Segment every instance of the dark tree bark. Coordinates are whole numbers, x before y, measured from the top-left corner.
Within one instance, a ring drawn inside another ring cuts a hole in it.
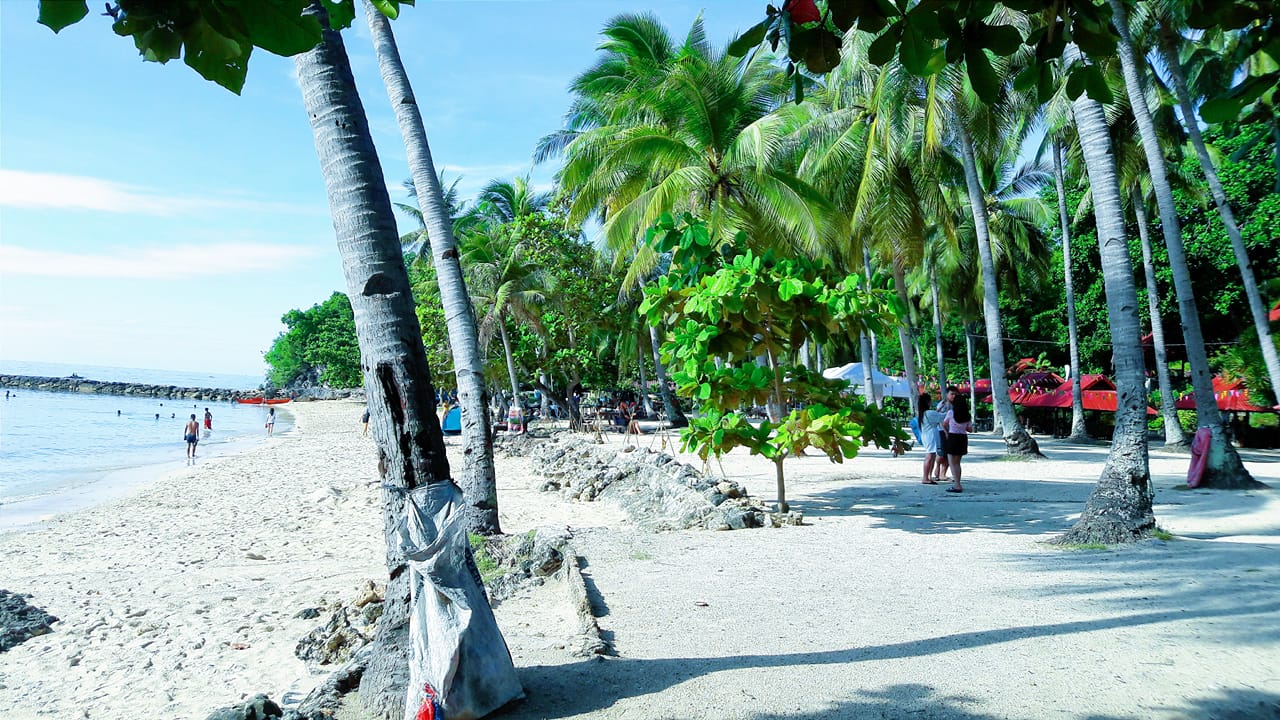
[[[391,205],[366,118],[340,34],[326,28],[321,45],[295,57],[295,65],[325,181],[348,291],[352,303],[373,433],[378,449],[389,577],[383,614],[373,644],[374,650],[360,686],[364,706],[383,718],[403,718],[409,662],[408,621],[410,598],[405,558],[399,544],[398,530],[404,522],[407,492],[422,484],[451,482],[450,469],[436,412],[433,387]],[[495,622],[487,605],[474,609],[472,622]],[[322,27],[329,24],[318,1],[308,11],[320,17]]]
[[[491,535],[500,533],[491,426],[487,410],[488,397],[484,379],[483,356],[479,349],[475,316],[465,284],[450,218],[436,172],[418,104],[409,82],[387,17],[377,10],[369,0],[364,0],[363,7],[368,22],[382,77],[402,133],[419,206],[426,224],[444,310],[458,391],[463,447],[463,465],[460,482],[469,507],[467,526],[469,532]]]

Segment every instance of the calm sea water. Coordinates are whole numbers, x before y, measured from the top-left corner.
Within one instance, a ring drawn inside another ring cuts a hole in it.
[[[183,429],[191,413],[202,421],[205,407],[213,414],[212,428],[198,445],[196,463],[260,442],[265,436],[263,407],[232,403],[48,392],[9,389],[7,401],[0,390],[0,531],[29,525],[56,513],[65,512],[121,496],[137,484],[186,465]],[[0,373],[61,377],[75,373],[87,379],[181,386],[252,389],[262,381],[252,376],[0,361]],[[277,407],[276,433],[286,432],[293,426],[287,407]]]

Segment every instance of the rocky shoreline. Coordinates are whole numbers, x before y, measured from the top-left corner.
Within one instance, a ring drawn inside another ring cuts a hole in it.
[[[215,401],[232,401],[244,398],[263,396],[263,392],[214,388],[203,388],[91,380],[77,377],[60,378],[17,375],[0,375],[0,387],[55,392],[74,392],[93,394]]]

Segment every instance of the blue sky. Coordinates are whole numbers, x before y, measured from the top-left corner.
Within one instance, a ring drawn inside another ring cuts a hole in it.
[[[98,365],[259,374],[265,369],[260,357],[283,327],[278,320],[288,309],[309,307],[344,287],[323,185],[291,60],[256,52],[241,97],[205,81],[178,60],[165,66],[141,61],[129,39],[116,37],[95,8],[85,20],[57,35],[36,23],[36,1],[0,1],[0,360],[54,361]],[[607,2],[421,0],[392,24],[426,122],[436,165],[462,180],[458,188],[468,197],[490,179],[528,173],[535,141],[561,125],[570,79],[591,63],[604,21],[618,13],[651,10],[680,36],[701,11],[710,38],[722,43],[763,17],[764,2]],[[400,136],[377,71],[364,19],[358,17],[345,39],[393,200],[405,201],[399,183],[409,175]],[[533,170],[534,182],[549,185],[554,167]]]

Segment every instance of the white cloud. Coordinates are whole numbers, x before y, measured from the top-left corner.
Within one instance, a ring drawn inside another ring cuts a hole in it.
[[[5,245],[0,247],[0,266],[5,274],[52,277],[169,279],[198,276],[207,277],[226,274],[280,270],[299,260],[321,254],[318,248],[290,245],[222,243],[221,244],[179,245],[161,248],[117,249],[109,253],[78,253],[32,249]]]
[[[229,209],[270,212],[327,213],[324,207],[260,201],[244,197],[206,195],[189,197],[168,196],[146,188],[94,177],[0,169],[0,206],[28,209],[62,209],[159,216],[171,216]]]

